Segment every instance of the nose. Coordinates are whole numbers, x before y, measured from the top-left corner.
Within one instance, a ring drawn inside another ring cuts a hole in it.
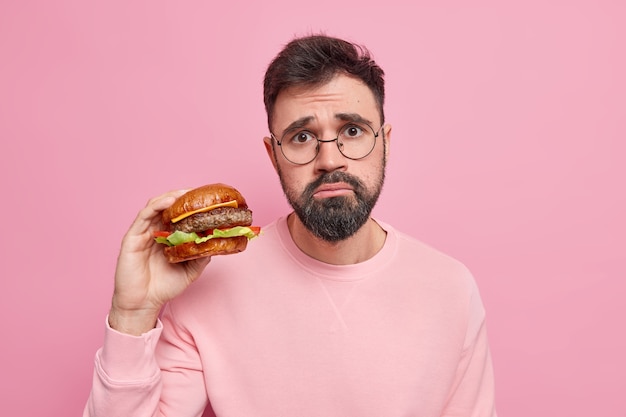
[[[345,169],[346,159],[339,150],[339,143],[337,138],[333,139],[325,140],[319,140],[318,145],[319,148],[317,157],[314,161],[315,165],[315,170],[319,172],[329,172],[341,169]]]

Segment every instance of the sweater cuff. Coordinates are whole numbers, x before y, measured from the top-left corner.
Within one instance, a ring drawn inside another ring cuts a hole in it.
[[[130,382],[152,378],[158,373],[159,369],[155,356],[156,346],[163,328],[162,322],[158,320],[155,328],[139,336],[125,334],[113,329],[109,326],[107,315],[104,343],[99,355],[99,365],[110,380]]]

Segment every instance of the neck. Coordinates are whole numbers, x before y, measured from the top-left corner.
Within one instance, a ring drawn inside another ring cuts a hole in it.
[[[309,256],[322,262],[335,265],[345,265],[359,263],[371,258],[382,249],[386,238],[386,232],[382,227],[371,218],[352,236],[344,240],[337,242],[328,242],[314,235],[305,227],[294,213],[290,213],[287,220],[290,233],[293,240],[297,247],[303,252]]]

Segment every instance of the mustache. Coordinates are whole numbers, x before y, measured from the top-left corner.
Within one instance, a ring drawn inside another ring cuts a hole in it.
[[[349,184],[354,190],[355,194],[359,195],[364,188],[365,188],[362,182],[356,177],[344,172],[334,171],[323,174],[315,180],[307,185],[303,194],[307,199],[311,198],[317,188],[323,184],[342,182]]]

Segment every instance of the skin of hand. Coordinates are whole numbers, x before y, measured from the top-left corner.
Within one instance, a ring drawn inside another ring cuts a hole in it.
[[[154,328],[160,311],[163,305],[180,294],[193,282],[197,279],[210,261],[210,256],[181,263],[169,263],[164,255],[162,246],[155,243],[153,233],[156,230],[162,229],[161,212],[173,204],[174,200],[188,190],[178,190],[169,192],[150,200],[145,207],[141,210],[123,238],[115,272],[115,285],[109,317],[109,325],[117,331],[138,336]]]

